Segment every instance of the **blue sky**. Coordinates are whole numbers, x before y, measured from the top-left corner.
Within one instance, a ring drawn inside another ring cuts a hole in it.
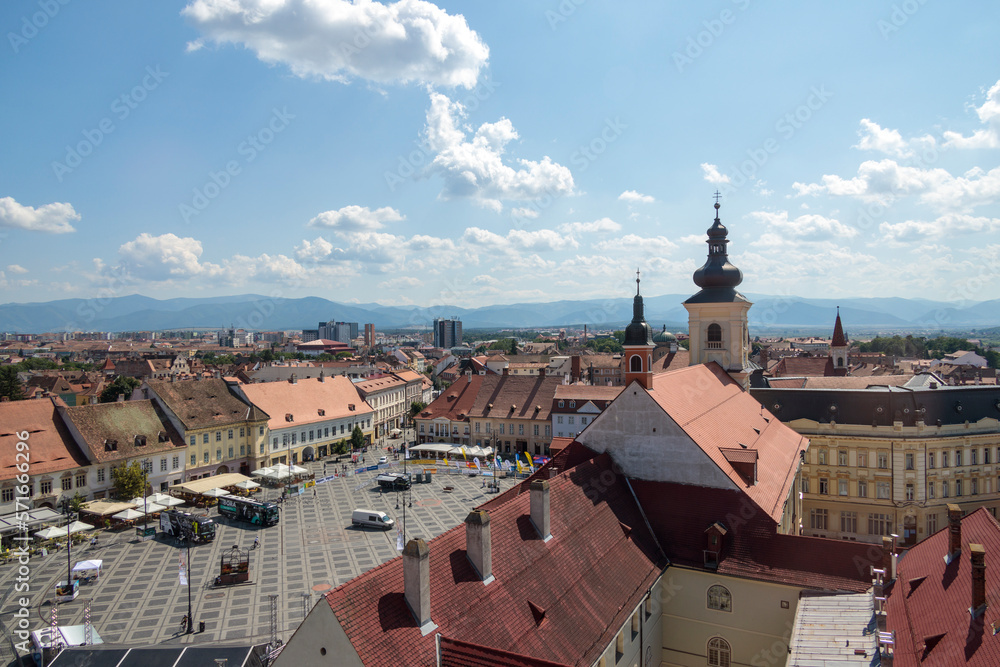
[[[954,5],[935,1],[818,3],[517,1],[499,3],[204,0],[189,2],[100,2],[38,0],[0,4],[0,79],[6,92],[0,118],[0,302],[141,294],[161,298],[252,293],[364,303],[474,306],[498,303],[629,296],[638,265],[646,294],[692,293],[691,272],[704,262],[714,191],[720,189],[732,260],[744,271],[746,292],[812,297],[895,296],[974,301],[994,298],[1000,259],[1000,6],[986,1]]]

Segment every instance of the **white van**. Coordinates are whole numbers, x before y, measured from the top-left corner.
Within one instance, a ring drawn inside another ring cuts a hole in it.
[[[366,527],[389,529],[394,526],[394,520],[385,513],[380,511],[361,509],[355,509],[352,514],[352,525]]]

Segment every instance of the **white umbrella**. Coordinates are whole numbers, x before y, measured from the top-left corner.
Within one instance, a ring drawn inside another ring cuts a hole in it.
[[[183,500],[176,497],[161,493],[156,493],[144,498],[149,503],[154,503],[166,507],[171,507],[183,504]]]
[[[264,476],[267,478],[274,480],[279,480],[285,478],[290,477],[290,473],[286,471],[273,471]]]
[[[143,507],[138,508],[142,514],[151,514],[164,511],[166,508],[165,506],[155,503],[148,503]]]
[[[94,529],[94,526],[80,521],[74,521],[67,526],[68,533],[75,533],[82,532]]]
[[[219,488],[214,488],[200,494],[201,495],[211,497],[219,497],[229,495],[229,492],[223,489]]]
[[[123,520],[135,520],[143,517],[144,513],[131,508],[130,508],[112,515],[112,518]]]
[[[290,474],[304,474],[308,472],[308,470],[299,466],[294,465],[289,468]]]
[[[239,482],[234,485],[240,489],[249,490],[257,488],[261,485],[257,483],[250,480],[246,480]]]
[[[268,467],[263,467],[265,468],[258,469],[251,472],[251,476],[265,476],[272,472],[272,468]]]
[[[146,501],[144,497],[137,497],[127,501],[131,504],[136,505],[134,506],[139,506],[143,505]]]
[[[36,536],[44,540],[46,540],[62,537],[66,537],[67,533],[66,529],[53,526],[50,526],[33,534]]]

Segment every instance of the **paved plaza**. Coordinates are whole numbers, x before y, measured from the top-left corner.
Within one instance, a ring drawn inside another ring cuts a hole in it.
[[[157,643],[266,642],[270,635],[270,595],[277,595],[278,636],[285,642],[323,593],[398,555],[395,530],[386,531],[352,528],[350,515],[355,508],[383,510],[401,525],[405,514],[407,540],[416,536],[428,539],[462,523],[470,510],[492,497],[483,486],[483,478],[464,475],[434,475],[431,483],[414,484],[408,494],[411,506],[407,506],[402,493],[380,493],[374,482],[375,471],[316,484],[316,488],[282,503],[280,524],[261,530],[217,516],[215,508],[209,512],[218,525],[214,542],[191,546],[192,606],[194,619],[205,623],[205,633],[181,635],[180,623],[187,610],[188,589],[179,584],[179,557],[184,548],[159,532],[155,541],[138,542],[133,532],[101,533],[99,546],[80,545],[72,551],[72,562],[87,559],[103,559],[103,574],[97,582],[81,585],[78,599],[58,606],[59,625],[82,624],[88,599],[92,623],[106,643],[143,644]],[[54,584],[67,576],[66,550],[31,559],[32,630],[48,623]],[[258,535],[262,546],[250,552],[250,583],[214,588],[222,553],[235,545],[249,548]],[[9,629],[17,605],[13,588],[17,562],[0,565],[0,592],[9,594],[0,615]],[[318,480],[323,477],[323,462],[308,463]],[[501,480],[501,491],[511,487],[515,480]],[[268,499],[275,499],[278,491],[268,490]],[[390,469],[402,470],[398,462]]]

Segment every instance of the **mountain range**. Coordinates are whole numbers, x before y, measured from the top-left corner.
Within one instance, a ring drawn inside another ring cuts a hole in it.
[[[68,299],[37,303],[9,303],[0,305],[0,332],[31,333],[71,331],[136,331],[196,328],[223,329],[231,326],[255,330],[292,330],[316,327],[318,322],[332,320],[373,324],[380,329],[430,328],[434,318],[460,318],[464,328],[544,328],[588,325],[591,331],[618,327],[632,319],[633,298],[595,299],[497,305],[469,308],[453,306],[397,307],[372,304],[342,304],[319,297],[285,298],[248,294],[226,297],[155,299],[140,295],[91,299]],[[754,304],[749,313],[751,330],[800,328],[832,331],[838,305],[846,330],[895,330],[934,331],[997,326],[1000,322],[1000,299],[968,304],[958,304],[897,297],[820,299],[754,294],[747,295]],[[681,304],[690,295],[671,294],[644,298],[646,320],[657,329],[664,325],[673,332],[687,329],[687,313]]]

